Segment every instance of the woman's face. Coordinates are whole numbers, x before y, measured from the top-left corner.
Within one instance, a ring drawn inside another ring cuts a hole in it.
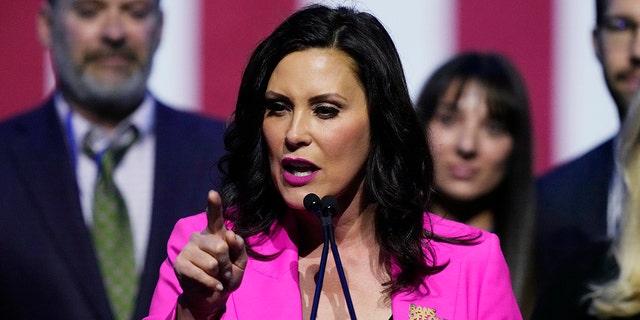
[[[461,201],[467,201],[474,200],[491,192],[498,186],[505,176],[508,168],[509,158],[513,148],[513,138],[502,122],[491,118],[487,104],[487,90],[476,81],[471,80],[465,83],[457,103],[456,98],[460,82],[453,81],[440,100],[432,118],[427,124],[427,128],[434,160],[436,188],[449,197]]]
[[[369,120],[365,92],[355,72],[355,62],[344,52],[333,49],[308,49],[289,54],[282,59],[274,70],[269,80],[265,94],[266,106],[262,130],[268,146],[272,179],[288,206],[298,209],[303,209],[303,198],[309,193],[315,193],[319,196],[332,195],[337,196],[357,188],[362,188],[362,169],[370,151],[370,137]]]

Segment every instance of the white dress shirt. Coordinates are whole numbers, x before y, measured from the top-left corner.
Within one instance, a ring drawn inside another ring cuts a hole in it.
[[[108,146],[116,134],[134,124],[139,132],[138,139],[127,151],[123,158],[114,171],[114,179],[123,197],[128,210],[129,218],[132,231],[136,264],[136,270],[140,273],[144,265],[150,229],[153,194],[153,179],[155,160],[155,110],[156,106],[153,98],[148,94],[134,113],[124,120],[113,130],[108,130],[90,122],[79,114],[72,112],[69,106],[59,92],[54,98],[56,108],[63,125],[67,133],[67,140],[70,148],[75,154],[75,169],[84,219],[87,226],[91,230],[93,223],[93,193],[98,173],[96,162],[82,151],[82,141],[90,130],[99,131],[99,137],[94,145],[98,148]]]

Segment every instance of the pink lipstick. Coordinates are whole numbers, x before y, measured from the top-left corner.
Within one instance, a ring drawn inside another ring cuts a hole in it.
[[[281,163],[283,169],[283,178],[286,183],[294,187],[301,186],[308,184],[317,174],[319,169],[316,165],[309,161],[305,159],[297,158],[284,158]]]

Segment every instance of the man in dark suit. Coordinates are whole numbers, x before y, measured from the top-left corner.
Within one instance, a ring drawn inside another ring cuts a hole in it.
[[[218,175],[215,162],[222,155],[224,123],[207,118],[175,110],[156,100],[146,89],[154,53],[160,40],[163,19],[158,0],[98,0],[92,1],[50,0],[42,5],[38,21],[41,40],[50,49],[58,87],[49,99],[33,110],[0,123],[0,257],[0,317],[8,319],[140,319],[146,315],[162,261],[166,258],[166,241],[178,218],[200,212],[205,208],[207,191],[217,185]],[[101,167],[87,149],[100,153],[120,139],[120,132],[135,132],[133,143],[124,153],[112,176],[128,216],[129,229],[136,280],[131,307],[122,312],[108,292],[104,269],[93,234],[96,214],[102,209],[92,204]]]
[[[539,268],[543,280],[567,262],[574,259],[590,243],[608,239],[615,234],[619,220],[615,208],[608,208],[609,187],[614,176],[614,167],[613,152],[615,136],[599,146],[580,157],[555,169],[541,177],[537,182],[537,217]],[[640,83],[640,38],[638,32],[640,21],[640,0],[596,0],[596,25],[592,34],[594,50],[601,65],[607,86],[616,104],[620,120],[624,119],[629,104],[635,91]]]

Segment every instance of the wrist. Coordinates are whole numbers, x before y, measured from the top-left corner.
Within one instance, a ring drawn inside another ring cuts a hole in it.
[[[221,319],[226,310],[226,304],[212,303],[207,303],[204,298],[201,303],[195,303],[190,299],[186,298],[184,294],[179,295],[176,310],[176,320],[206,319],[211,320]]]

